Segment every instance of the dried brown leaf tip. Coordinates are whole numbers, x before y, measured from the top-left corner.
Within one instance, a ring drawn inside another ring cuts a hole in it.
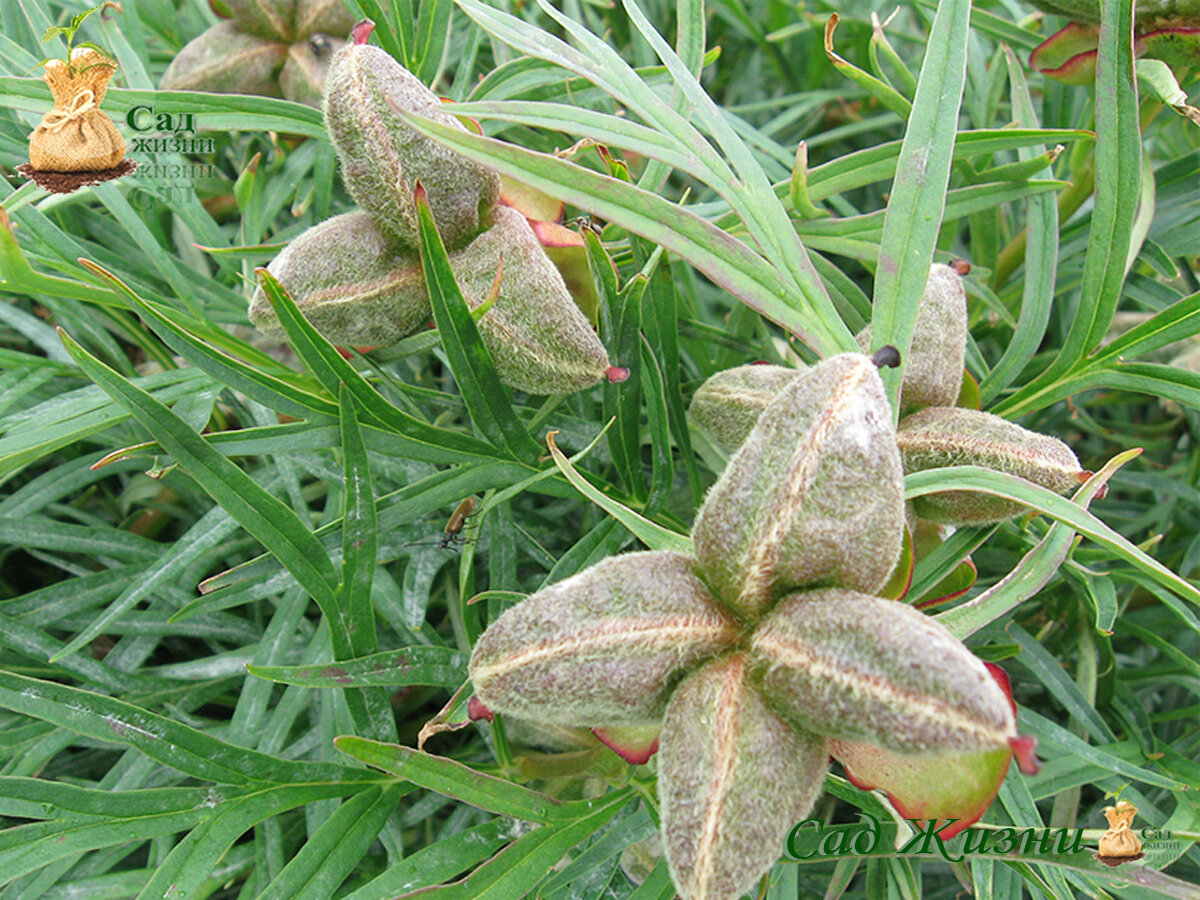
[[[352,14],[341,0],[222,0],[222,11],[230,17],[207,29],[182,48],[165,72],[160,84],[160,89],[252,94],[279,97],[319,107],[324,77],[334,53],[345,44],[345,37],[355,22]]]
[[[697,556],[652,551],[610,558],[527,599],[499,617],[476,643],[469,671],[477,695],[491,711],[563,726],[588,726],[636,762],[630,735],[643,734],[642,747],[652,748],[653,726],[660,722],[658,773],[662,843],[676,887],[685,900],[733,900],[751,888],[776,861],[788,830],[808,813],[822,785],[830,753],[842,746],[875,782],[909,801],[922,793],[914,772],[936,783],[943,761],[980,753],[991,767],[982,787],[965,776],[937,798],[938,815],[979,817],[994,795],[1017,738],[1012,703],[981,662],[944,628],[919,612],[870,595],[887,577],[899,555],[903,515],[901,465],[882,384],[871,358],[844,353],[795,378],[773,398],[699,512],[693,538]],[[864,749],[877,748],[889,765],[863,765]]]

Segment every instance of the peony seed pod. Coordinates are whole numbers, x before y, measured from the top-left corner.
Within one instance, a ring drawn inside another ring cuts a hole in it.
[[[558,270],[547,257],[525,217],[515,210],[500,206],[493,212],[495,224],[462,250],[451,255],[451,263],[463,295],[472,309],[483,303],[493,287],[497,271],[503,271],[496,304],[478,321],[479,331],[503,382],[512,387],[536,394],[569,393],[591,386],[604,377],[610,362],[602,343],[572,298]]]
[[[801,374],[801,369],[772,365],[745,365],[716,373],[706,380],[696,392],[687,413],[693,425],[701,430],[717,445],[729,453],[739,448],[753,428],[762,412],[774,397]]]
[[[692,538],[701,567],[716,596],[745,617],[758,616],[783,594],[801,588],[832,584],[872,593],[885,584],[900,555],[904,521],[903,480],[888,404],[876,366],[862,354],[842,354],[825,361],[796,379],[771,402],[706,499],[696,519]]]
[[[789,830],[808,813],[823,783],[829,752],[826,740],[798,731],[771,711],[750,683],[747,657],[740,653],[705,665],[682,682],[668,704],[660,747],[658,791],[661,802],[662,838],[673,880],[684,900],[737,900],[777,861]]]
[[[342,214],[306,230],[286,247],[267,267],[283,286],[312,325],[333,343],[344,346],[386,346],[416,331],[429,321],[431,315],[421,263],[389,238],[365,212]],[[267,336],[282,338],[285,334],[261,286],[255,292],[249,310],[250,320]]]
[[[296,40],[297,34],[294,28],[297,0],[221,0],[222,4],[231,16],[231,21],[242,32],[268,40],[289,43]]]
[[[425,187],[438,230],[448,250],[462,247],[487,226],[490,212],[499,198],[499,179],[493,172],[468,161],[408,128],[393,108],[419,114],[446,126],[462,129],[458,121],[444,111],[438,97],[381,48],[361,43],[350,43],[335,54],[326,77],[325,121],[341,162],[343,178],[352,196],[384,229],[408,246],[417,247],[418,233],[414,189],[418,180]]]
[[[160,90],[191,90],[222,93],[243,93],[279,97],[280,93],[278,78],[287,58],[288,48],[284,43],[265,41],[240,31],[232,21],[222,21],[188,43],[173,60],[161,79]]]
[[[324,82],[332,56],[347,42],[324,34],[315,34],[307,40],[296,42],[289,47],[287,59],[279,76],[279,83],[283,96],[287,99],[316,107],[321,107],[324,94]]]
[[[1083,471],[1074,453],[1060,440],[1025,429],[998,416],[977,410],[956,408],[925,408],[901,420],[897,433],[897,440],[907,473],[948,466],[976,465],[1015,475],[1061,494],[1078,487],[1090,474]],[[1027,511],[1027,507],[1009,500],[973,491],[943,491],[914,498],[913,505],[918,516],[941,524],[972,525],[1000,522]]]
[[[941,264],[932,264],[919,306],[911,344],[906,358],[901,393],[901,415],[929,406],[953,406],[957,400],[962,383],[967,337],[967,302],[961,279],[955,269]],[[865,353],[871,346],[871,329],[869,325],[856,338]]]
[[[476,697],[493,711],[552,724],[586,726],[652,724],[660,720],[672,688],[689,666],[732,645],[741,636],[733,620],[714,603],[688,556],[667,552],[642,552],[613,557],[535,594],[501,615],[477,641],[468,666]]]
[[[346,37],[354,26],[356,19],[343,0],[297,0],[294,18],[294,34],[300,39],[322,34],[342,39]]]
[[[828,589],[798,593],[783,599],[754,632],[750,649],[762,678],[764,694],[780,712],[805,729],[844,741],[866,742],[905,754],[1007,749],[1016,735],[1012,704],[981,661],[944,627],[909,606],[844,590]]]

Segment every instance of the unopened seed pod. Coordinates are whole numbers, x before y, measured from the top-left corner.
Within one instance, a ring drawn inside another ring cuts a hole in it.
[[[279,77],[280,89],[286,99],[316,107],[321,107],[324,94],[324,82],[332,56],[347,42],[324,34],[316,34],[307,39],[290,45],[287,58]]]
[[[321,34],[328,35],[341,39],[346,38],[355,23],[355,17],[343,0],[297,0],[294,18],[294,32],[298,40]]]
[[[268,40],[290,42],[296,39],[295,22],[297,0],[221,0],[222,5],[230,15],[232,23],[242,32]]]
[[[353,41],[335,54],[326,77],[325,120],[340,160],[344,182],[355,200],[388,232],[408,245],[416,248],[418,232],[414,190],[418,180],[424,186],[438,230],[448,250],[462,247],[485,227],[499,194],[499,179],[492,171],[468,161],[412,130],[397,114],[396,109],[421,115],[446,126],[462,130],[458,121],[444,111],[438,97],[381,48]],[[364,29],[355,37],[365,41]]]
[[[386,346],[416,331],[429,321],[431,314],[420,261],[386,235],[365,212],[342,214],[307,230],[290,243],[267,267],[283,286],[312,325],[328,339],[341,346]],[[256,327],[266,335],[280,339],[285,334],[261,286],[252,299],[249,315]]]
[[[191,90],[220,93],[243,93],[280,97],[279,74],[287,59],[288,47],[285,43],[264,40],[241,31],[232,21],[222,21],[189,42],[173,60],[162,77],[159,87],[164,90]]]
[[[476,642],[468,669],[478,699],[493,711],[553,724],[582,726],[654,724],[660,720],[672,689],[689,666],[735,643],[740,633],[732,619],[712,601],[689,556],[666,552],[643,552],[611,557],[577,575],[542,590],[501,615]]]
[[[830,754],[826,740],[798,731],[770,710],[751,683],[746,655],[740,653],[709,663],[688,677],[674,693],[667,708],[659,754],[659,790],[663,844],[674,882],[684,900],[737,900],[777,861],[789,830],[809,812],[823,782]]]
[[[493,212],[494,224],[464,249],[451,255],[451,264],[464,297],[473,309],[483,303],[492,290],[498,270],[502,272],[497,300],[477,324],[502,381],[512,387],[536,394],[571,393],[593,385],[602,378],[611,363],[601,341],[572,298],[558,270],[544,252],[524,215],[506,207],[499,207]]]
[[[904,521],[903,481],[889,407],[876,366],[862,354],[843,354],[822,362],[787,386],[770,403],[709,494],[696,519],[693,534],[694,548],[706,577],[716,596],[746,617],[757,616],[785,593],[806,587],[837,585],[872,593],[885,584],[900,555]]]
[[[1091,474],[1082,470],[1075,454],[1060,440],[1025,429],[998,416],[976,410],[960,408],[932,408],[919,411],[901,420],[897,433],[897,439],[906,472],[912,473],[940,467],[966,465],[980,466],[1015,475],[1063,495],[1076,488]],[[1000,522],[1027,511],[1027,507],[1009,500],[974,491],[944,491],[913,498],[914,509],[920,517],[943,524],[970,525]]]
[[[967,302],[960,275],[950,266],[933,263],[919,306],[910,348],[905,360],[905,367],[901,391],[901,415],[928,406],[953,406],[957,400],[962,381],[967,337]],[[871,330],[870,325],[856,337],[864,351],[870,350]]]
[[[872,743],[905,754],[1006,749],[1017,736],[1011,703],[982,662],[942,625],[909,606],[836,588],[796,593],[782,600],[754,632],[750,649],[762,678],[764,695],[785,715],[805,729],[840,740]]]
[[[730,453],[740,447],[753,428],[763,410],[778,393],[800,375],[801,369],[772,365],[746,365],[716,373],[705,381],[696,392],[687,413],[693,425],[701,430],[716,444]]]

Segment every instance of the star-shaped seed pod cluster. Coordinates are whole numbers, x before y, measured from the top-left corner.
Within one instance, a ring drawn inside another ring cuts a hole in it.
[[[961,277],[955,267],[933,264],[922,296],[905,368],[900,398],[901,418],[896,432],[905,474],[953,465],[981,466],[1017,476],[1064,495],[1077,487],[1092,474],[1082,469],[1076,456],[1062,440],[1028,430],[977,408],[959,406],[967,338],[967,303]],[[725,450],[733,450],[744,441],[762,412],[784,384],[801,376],[802,371],[779,366],[751,365],[720,372],[708,379],[696,392],[688,413],[692,423]],[[976,492],[944,491],[917,497],[912,506],[918,518],[942,525],[979,525],[1006,521],[1028,510],[1019,503]],[[871,345],[870,325],[857,338],[864,351]]]
[[[341,0],[211,0],[212,9],[224,19],[189,42],[174,59],[160,81],[160,89],[249,94],[279,97],[319,107],[323,94],[323,82],[330,62],[354,24],[354,16]]]
[[[432,316],[418,249],[416,187],[423,187],[463,298],[474,309],[495,298],[477,325],[501,380],[513,388],[537,394],[568,393],[589,387],[604,377],[619,381],[623,371],[610,366],[606,350],[525,216],[500,202],[500,180],[494,172],[470,162],[417,133],[404,121],[404,115],[419,115],[456,129],[464,128],[429,89],[384,50],[367,43],[374,25],[367,20],[354,26],[350,40],[329,62],[323,112],[347,188],[362,210],[337,216],[301,232],[268,267],[312,325],[335,345],[368,347],[387,346],[427,326]],[[282,338],[285,332],[261,287],[252,298],[248,317],[268,337]]]
[[[492,711],[554,725],[608,730],[661,724],[657,762],[662,844],[677,888],[686,900],[722,900],[739,897],[777,861],[786,833],[813,807],[833,752],[853,756],[874,774],[894,770],[897,758],[924,772],[931,790],[948,760],[1002,756],[1001,779],[1014,746],[1029,761],[1030,745],[1017,737],[1012,701],[987,667],[943,627],[912,608],[876,596],[899,558],[904,520],[902,467],[884,389],[872,360],[858,353],[835,356],[794,379],[773,398],[703,503],[693,530],[694,555],[651,550],[609,558],[522,601],[493,622],[476,644],[469,665],[476,698]],[[973,796],[971,813],[977,817],[998,788],[997,780],[982,804]]]

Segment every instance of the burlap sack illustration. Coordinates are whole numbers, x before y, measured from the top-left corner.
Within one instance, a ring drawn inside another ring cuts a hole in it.
[[[1131,858],[1139,856],[1142,850],[1141,842],[1131,827],[1133,819],[1137,812],[1137,808],[1127,801],[1120,801],[1117,805],[1104,808],[1104,814],[1109,823],[1109,829],[1099,838],[1098,853],[1099,857],[1118,858]]]
[[[71,66],[59,59],[47,62],[43,79],[49,86],[55,103],[30,136],[30,164],[34,170],[60,172],[86,172],[107,170],[116,167],[124,157],[126,145],[111,119],[99,107],[116,67],[115,63],[90,48],[80,48],[71,53]]]

